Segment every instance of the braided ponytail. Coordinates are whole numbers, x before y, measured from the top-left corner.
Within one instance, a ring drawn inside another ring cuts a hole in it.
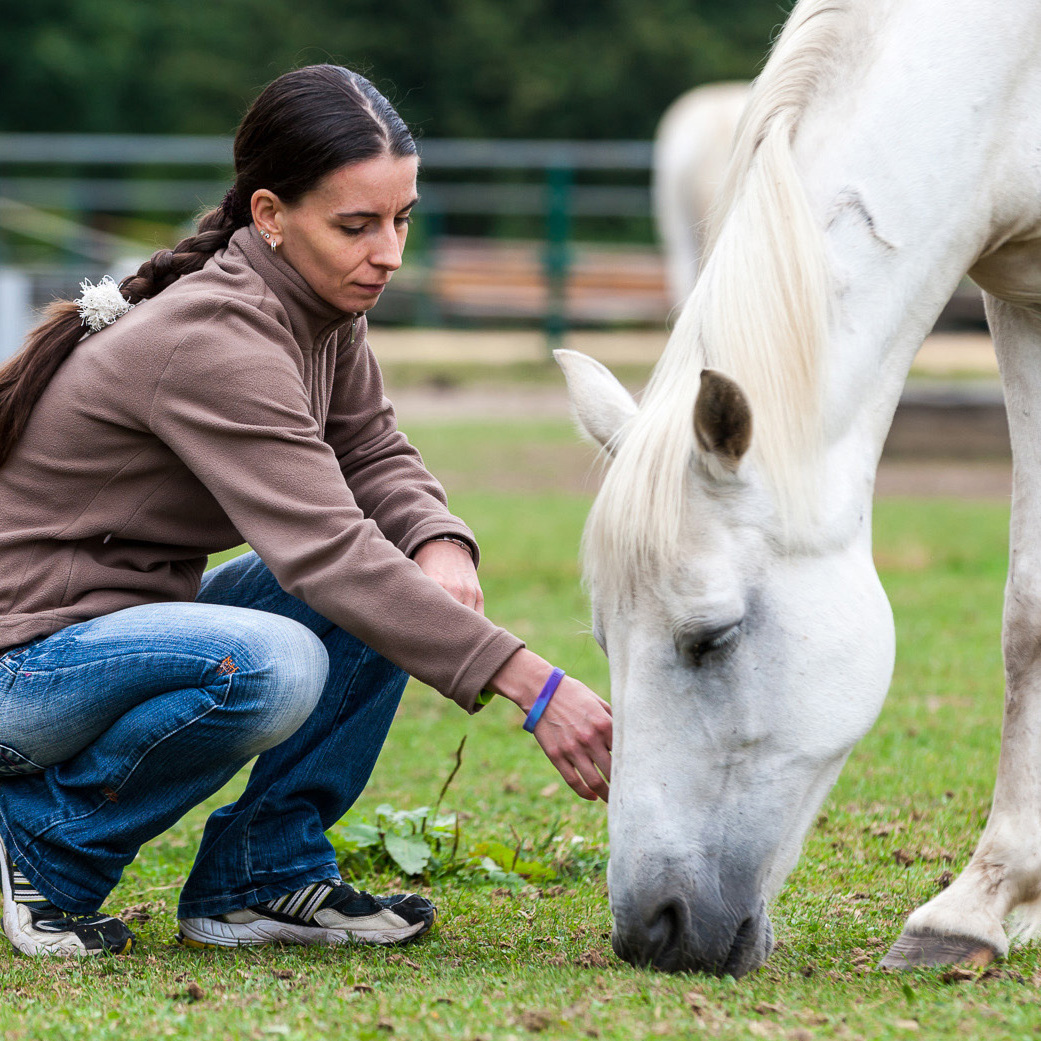
[[[255,190],[267,189],[291,206],[332,171],[382,155],[399,157],[416,155],[416,147],[407,127],[384,96],[365,78],[344,67],[318,64],[289,72],[269,84],[253,103],[236,132],[234,151],[236,181],[219,206],[199,219],[195,233],[170,248],[157,251],[134,274],[122,279],[118,288],[131,305],[157,295],[183,275],[200,269],[213,254],[226,247],[234,231],[252,222],[251,201]],[[0,467],[4,464],[27,425],[31,411],[52,377],[86,332],[75,301],[57,301],[46,310],[43,322],[31,331],[21,351],[0,368]]]
[[[227,246],[232,234],[238,227],[226,204],[236,191],[233,187],[221,205],[207,213],[199,220],[196,233],[180,241],[171,249],[159,250],[140,266],[137,272],[121,281],[120,290],[129,303],[134,304],[156,295],[183,275],[200,269],[211,256]]]

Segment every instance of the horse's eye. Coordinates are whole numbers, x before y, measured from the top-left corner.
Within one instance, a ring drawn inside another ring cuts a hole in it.
[[[724,655],[737,644],[741,631],[739,623],[712,630],[703,630],[696,632],[684,632],[677,634],[676,641],[677,650],[684,662],[699,668],[706,658],[713,658]]]

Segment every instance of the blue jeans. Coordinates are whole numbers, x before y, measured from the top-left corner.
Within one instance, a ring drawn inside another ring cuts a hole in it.
[[[170,827],[188,810],[216,792],[252,758],[257,757],[241,798],[211,814],[180,900],[179,917],[215,915],[261,902],[338,874],[334,853],[324,833],[354,803],[370,776],[408,677],[403,671],[281,589],[257,554],[249,553],[207,572],[195,603],[166,603],[130,608],[72,626],[0,656],[0,836],[11,855],[42,894],[64,910],[88,914],[98,909],[142,844]]]

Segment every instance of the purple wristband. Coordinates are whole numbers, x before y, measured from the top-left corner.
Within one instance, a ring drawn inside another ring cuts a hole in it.
[[[566,673],[563,669],[554,668],[541,690],[523,724],[523,730],[532,733]]]

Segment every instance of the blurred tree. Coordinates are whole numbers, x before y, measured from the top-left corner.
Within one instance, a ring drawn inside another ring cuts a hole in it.
[[[5,28],[0,37],[0,130],[38,131],[229,133],[260,86],[289,68],[318,61],[338,61],[371,75],[414,127],[428,136],[617,138],[649,138],[661,111],[678,93],[701,82],[753,76],[784,13],[775,0],[465,0],[339,0],[36,0],[31,4],[2,0]]]

